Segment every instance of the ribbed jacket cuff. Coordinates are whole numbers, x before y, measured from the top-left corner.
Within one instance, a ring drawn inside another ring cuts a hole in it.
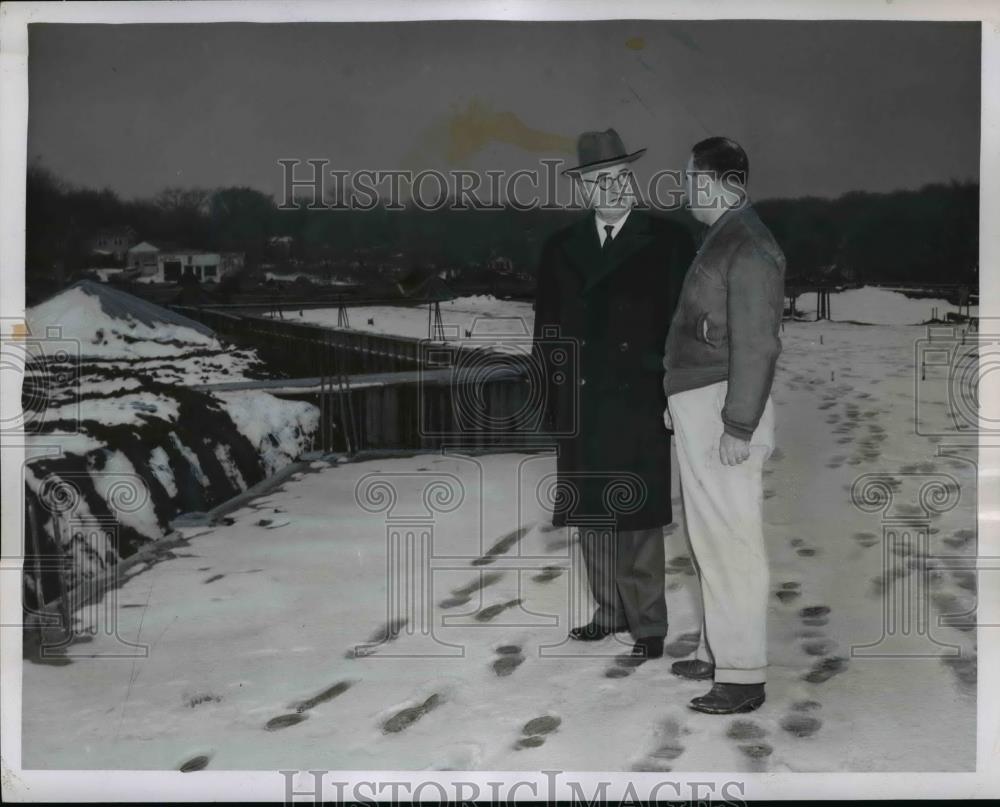
[[[752,438],[754,431],[753,429],[747,429],[728,422],[724,422],[724,430],[726,433],[743,440],[748,441]]]

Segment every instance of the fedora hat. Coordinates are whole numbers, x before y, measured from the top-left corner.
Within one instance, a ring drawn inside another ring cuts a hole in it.
[[[585,172],[620,163],[630,163],[642,156],[646,152],[644,148],[629,154],[621,138],[614,128],[610,128],[604,131],[592,131],[581,134],[577,142],[578,166],[565,169],[561,173],[568,175],[578,175]]]

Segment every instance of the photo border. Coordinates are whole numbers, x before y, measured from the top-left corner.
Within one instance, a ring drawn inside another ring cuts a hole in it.
[[[410,2],[184,2],[5,3],[0,9],[0,193],[0,337],[7,339],[24,332],[24,220],[27,119],[27,24],[35,22],[76,23],[295,22],[442,20],[600,20],[623,19],[694,20],[733,19],[982,21],[980,180],[980,313],[985,318],[1000,318],[1000,194],[1000,5],[982,0],[887,2],[880,0],[698,0],[596,2],[592,0],[481,2],[475,0]],[[981,798],[1000,795],[1000,687],[987,685],[1000,680],[1000,641],[996,632],[979,627],[977,770],[973,773],[789,773],[675,772],[671,773],[561,772],[560,779],[574,778],[589,794],[601,779],[613,781],[608,798],[622,797],[627,781],[639,790],[666,779],[680,783],[745,782],[744,799],[911,798]],[[22,642],[18,628],[5,628],[0,643],[0,739],[3,798],[8,801],[70,801],[74,800],[271,801],[284,799],[285,779],[275,771],[200,771],[195,776],[173,771],[53,771],[20,769]],[[2,438],[2,532],[3,584],[0,588],[0,624],[18,624],[21,586],[8,584],[18,570],[6,562],[20,553],[23,498],[19,473],[25,450],[15,438]],[[475,782],[490,794],[490,782],[535,782],[538,790],[520,787],[510,800],[571,797],[564,784],[552,792],[545,789],[549,778],[542,772],[337,771],[333,778],[350,782]],[[981,434],[979,461],[979,555],[1000,556],[1000,452]],[[1000,624],[1000,585],[980,586],[978,604],[980,623]],[[20,391],[8,384],[0,390],[5,408],[16,406]]]

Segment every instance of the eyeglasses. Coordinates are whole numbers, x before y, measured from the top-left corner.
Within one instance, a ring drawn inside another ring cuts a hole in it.
[[[595,180],[582,179],[583,182],[590,185],[597,185],[603,190],[608,190],[615,186],[621,187],[625,185],[631,176],[631,171],[625,171],[614,176],[608,175],[602,175]]]

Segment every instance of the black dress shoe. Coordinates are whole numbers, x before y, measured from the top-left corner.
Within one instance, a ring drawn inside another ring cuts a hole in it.
[[[671,668],[671,672],[678,677],[694,680],[701,680],[712,679],[714,675],[714,664],[709,662],[696,659],[673,662]]]
[[[708,694],[693,699],[689,704],[690,709],[704,713],[719,715],[750,712],[756,710],[765,702],[764,683],[746,685],[716,682]]]
[[[648,637],[640,637],[633,647],[630,655],[634,658],[651,659],[656,659],[663,656],[664,638],[659,636],[650,636]]]
[[[569,631],[569,638],[580,641],[595,641],[600,640],[616,632],[623,632],[628,630],[627,626],[617,627],[606,627],[598,625],[592,621],[586,625],[574,628]]]

